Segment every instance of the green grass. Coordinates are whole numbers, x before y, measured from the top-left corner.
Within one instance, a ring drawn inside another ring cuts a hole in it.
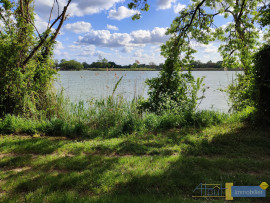
[[[236,185],[258,185],[264,181],[270,183],[270,128],[256,129],[242,122],[234,122],[239,118],[229,118],[234,121],[212,126],[174,128],[165,130],[161,129],[142,134],[134,132],[116,137],[109,137],[99,136],[91,139],[79,137],[75,139],[69,139],[65,137],[58,137],[18,135],[0,135],[0,201],[5,202],[144,202],[207,202],[212,201],[221,202],[225,199],[195,199],[191,198],[193,189],[201,182],[210,183],[219,183],[232,182]],[[236,202],[269,202],[270,198],[235,198]],[[269,189],[266,196],[270,196]]]

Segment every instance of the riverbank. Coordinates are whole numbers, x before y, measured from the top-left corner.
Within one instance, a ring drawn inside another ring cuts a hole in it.
[[[224,198],[202,199],[192,199],[193,191],[199,183],[219,183],[232,182],[236,185],[258,185],[264,181],[270,183],[270,143],[269,128],[256,129],[243,122],[234,122],[202,128],[189,127],[178,129],[162,130],[141,135],[133,134],[116,138],[105,138],[99,137],[92,139],[69,139],[65,137],[50,137],[37,134],[31,136],[20,134],[0,135],[0,202],[7,202],[95,202],[197,202],[215,200],[224,201]],[[243,202],[269,202],[269,188],[267,194],[268,198],[234,198]]]

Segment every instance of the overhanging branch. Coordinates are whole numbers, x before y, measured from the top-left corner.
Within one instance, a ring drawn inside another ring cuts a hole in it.
[[[53,43],[59,33],[60,30],[66,18],[66,15],[67,9],[70,4],[72,0],[69,0],[65,7],[64,8],[61,14],[62,15],[59,15],[45,32],[45,36],[44,36],[41,38],[39,43],[33,49],[30,53],[28,57],[23,61],[23,66],[25,66],[29,61],[41,47],[45,43],[49,36],[49,34],[53,26],[59,21],[60,21],[57,27],[55,32],[50,40],[49,40],[48,44]],[[48,51],[48,48],[47,47],[46,52]]]

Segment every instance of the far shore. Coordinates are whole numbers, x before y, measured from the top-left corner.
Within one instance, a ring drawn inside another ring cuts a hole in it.
[[[161,71],[161,69],[142,68],[93,68],[89,69],[83,69],[86,71]],[[190,70],[193,71],[243,71],[240,69],[231,69],[225,70],[222,68],[223,69],[211,68],[194,68]],[[62,71],[77,71],[75,70],[59,70]],[[183,71],[187,71],[187,69],[183,69]]]

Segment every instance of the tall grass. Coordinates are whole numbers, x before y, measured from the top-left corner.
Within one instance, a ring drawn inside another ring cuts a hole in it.
[[[249,117],[252,112],[252,109],[246,109],[240,113],[231,115],[213,111],[205,110],[192,113],[188,112],[175,112],[165,111],[161,114],[157,115],[149,112],[143,112],[139,109],[140,104],[139,100],[135,99],[133,101],[129,102],[119,96],[110,96],[104,99],[93,100],[86,104],[85,102],[73,103],[62,97],[64,96],[59,96],[55,113],[51,118],[32,119],[9,115],[5,116],[0,122],[0,133],[15,133],[38,134],[42,134],[52,136],[64,136],[72,138],[79,137],[117,137],[129,134],[142,134],[159,130],[164,130],[174,128],[181,128],[186,126],[203,127],[220,124],[220,123],[240,121]]]

